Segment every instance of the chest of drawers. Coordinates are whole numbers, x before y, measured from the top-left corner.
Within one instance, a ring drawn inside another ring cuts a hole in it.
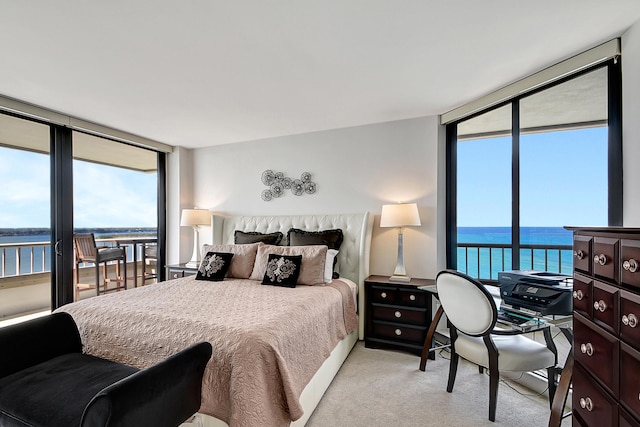
[[[431,294],[417,288],[421,286],[434,285],[434,280],[420,279],[413,279],[408,283],[390,282],[386,276],[370,276],[365,281],[365,346],[372,348],[390,348],[404,350],[417,354],[421,354],[426,335],[432,319],[432,309]]]
[[[618,228],[570,228],[573,232],[574,287],[573,291],[574,333],[573,349],[575,362],[572,378],[573,382],[573,424],[577,426],[640,426],[640,229]]]

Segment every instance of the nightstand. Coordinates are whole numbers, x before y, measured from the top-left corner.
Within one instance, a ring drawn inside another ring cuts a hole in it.
[[[435,285],[435,280],[414,278],[408,283],[390,281],[388,276],[369,276],[365,281],[365,346],[371,348],[387,348],[407,351],[417,355],[421,354],[432,317],[432,294],[417,288],[420,286]]]
[[[178,264],[174,265],[166,265],[167,271],[167,280],[179,278],[197,274],[198,269],[194,267],[187,267],[186,264]]]

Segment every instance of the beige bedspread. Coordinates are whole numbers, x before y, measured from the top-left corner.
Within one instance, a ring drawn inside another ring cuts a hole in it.
[[[142,368],[152,365],[196,342],[207,341],[213,345],[213,356],[206,369],[203,384],[203,399],[200,411],[226,421],[231,426],[284,426],[303,415],[298,396],[338,342],[358,326],[352,293],[347,284],[339,280],[325,286],[302,286],[287,288],[261,285],[256,281],[234,279],[221,282],[196,281],[192,276],[89,299],[63,306],[58,310],[70,313],[78,325],[86,353]]]

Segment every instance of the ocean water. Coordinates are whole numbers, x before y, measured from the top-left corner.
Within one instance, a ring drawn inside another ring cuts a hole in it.
[[[497,280],[498,271],[513,270],[511,249],[467,248],[458,248],[458,270],[477,278]],[[543,249],[520,249],[520,269],[527,270],[539,270],[567,274],[571,274],[573,266],[572,249],[558,250],[547,250],[547,258]],[[521,227],[520,245],[559,245],[572,246],[572,232],[560,227]],[[458,242],[474,244],[511,244],[511,227],[458,227]]]
[[[50,233],[48,229],[36,228],[16,228],[10,229],[8,228],[0,229],[0,244],[28,243],[33,242],[47,242],[47,246],[38,246],[33,248],[34,267],[32,272],[36,273],[50,271],[51,269],[51,260]],[[157,232],[156,228],[148,228],[104,228],[90,229],[84,228],[75,230],[79,233],[94,233],[96,239],[135,236],[155,236]],[[16,261],[18,248],[2,248],[0,245],[0,256],[2,256],[4,261],[4,268],[0,263],[0,277],[16,275],[17,268]],[[28,274],[31,270],[31,246],[19,248],[20,252],[20,264],[19,268],[20,274]],[[44,266],[43,263],[43,253],[44,255]]]

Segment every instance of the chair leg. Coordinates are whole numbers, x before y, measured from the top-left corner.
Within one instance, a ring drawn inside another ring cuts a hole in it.
[[[489,412],[489,421],[495,422],[497,402],[497,398],[499,382],[499,377],[500,377],[497,364],[497,360],[494,361],[490,360],[489,372],[490,380]]]
[[[556,391],[557,383],[557,370],[555,366],[547,368],[548,385],[549,403],[551,408],[553,402]]]
[[[95,270],[96,286],[96,290],[98,297],[100,294],[100,275],[99,273],[100,267],[98,262],[96,262],[95,265]],[[106,284],[105,282],[105,286],[106,288]]]
[[[447,392],[451,393],[453,389],[456,376],[459,359],[458,353],[452,352],[451,354],[449,370],[449,374],[447,388]]]

